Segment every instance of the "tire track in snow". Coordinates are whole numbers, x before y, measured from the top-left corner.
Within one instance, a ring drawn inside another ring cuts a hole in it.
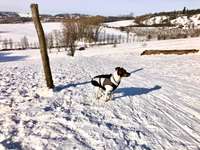
[[[142,78],[142,76],[139,81],[144,81],[146,80],[146,78]],[[195,137],[192,136],[196,142],[197,142]],[[164,129],[163,129],[165,133],[168,132]],[[127,83],[126,81],[126,85],[129,85],[128,81]],[[158,101],[161,100],[163,99],[158,99]],[[160,126],[160,124],[156,124],[159,126]],[[129,83],[133,83],[135,82],[131,82]],[[185,132],[184,129],[183,131]],[[144,83],[145,83],[146,82],[144,82]],[[164,108],[164,107],[163,106],[163,108]],[[180,127],[180,126],[179,125],[179,127]],[[187,132],[186,131],[186,133],[187,133]],[[199,141],[198,140],[198,142],[199,142]]]
[[[166,105],[162,105],[160,102],[158,106],[158,102],[157,105],[155,105],[153,106],[158,107],[160,112],[161,112],[167,117],[176,125],[180,128],[183,130],[181,131],[183,131],[187,134],[195,141],[196,141],[196,144],[200,143],[200,140],[197,139],[200,139],[199,135],[195,135],[198,137],[193,136],[194,133],[191,133],[191,131],[185,127],[182,126],[184,125],[182,125],[177,121],[168,113],[165,111],[163,110],[165,109],[160,109],[159,107],[163,108],[167,106]],[[152,95],[152,97],[155,97],[158,101],[162,101],[164,100]],[[154,105],[152,103],[150,104]]]
[[[193,136],[194,133],[189,132],[189,133],[187,132],[191,130],[187,129],[189,130],[185,130],[183,126],[179,123],[176,121],[178,123],[176,123],[172,120],[176,120],[168,113],[166,112],[168,111],[164,111],[167,103],[168,104],[169,104],[171,99],[168,99],[168,100],[164,97],[155,96],[152,94],[149,95],[151,96],[147,99],[146,99],[147,101],[151,100],[151,102],[149,102],[149,105],[153,105],[152,106],[159,109],[160,110],[162,110],[162,113],[166,116],[167,113],[168,117],[170,116],[170,118],[169,118],[171,121],[172,122],[179,128],[181,127],[182,131],[186,133],[187,136],[189,134],[190,136],[197,145],[199,144],[199,140],[196,139],[200,139],[199,136],[200,135]],[[171,104],[171,106],[167,106],[167,108],[175,108],[171,111],[175,112],[173,111],[176,110],[176,112],[180,112],[180,110],[182,115],[183,114],[187,113],[181,110],[177,109],[180,107],[176,107]],[[156,103],[155,106],[153,101],[152,101],[153,99],[154,96],[157,100],[156,99]],[[141,77],[140,81],[145,81],[145,77],[143,80]],[[165,103],[166,104],[161,104],[160,101]]]

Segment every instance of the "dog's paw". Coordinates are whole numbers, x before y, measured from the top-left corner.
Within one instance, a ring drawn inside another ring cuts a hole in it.
[[[111,95],[110,95],[105,98],[105,102],[112,101],[113,100],[113,96]]]
[[[105,100],[105,102],[112,101],[112,98],[109,98]]]
[[[102,96],[95,96],[96,101],[97,100],[101,99]]]

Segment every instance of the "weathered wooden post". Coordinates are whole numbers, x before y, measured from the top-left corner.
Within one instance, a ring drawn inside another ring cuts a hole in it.
[[[43,65],[47,87],[53,89],[51,88],[55,88],[54,87],[51,71],[50,66],[49,59],[48,55],[46,42],[43,27],[42,29],[42,24],[41,24],[39,15],[38,6],[37,4],[31,4],[32,17],[37,33],[39,41],[40,47],[40,51]]]

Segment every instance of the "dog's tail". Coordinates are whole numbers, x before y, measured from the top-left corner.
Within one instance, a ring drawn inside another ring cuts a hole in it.
[[[95,78],[92,78],[91,83],[93,86],[100,86],[100,84],[95,80],[93,79]]]

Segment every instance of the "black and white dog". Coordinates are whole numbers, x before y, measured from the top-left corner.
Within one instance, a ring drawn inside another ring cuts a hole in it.
[[[106,101],[111,100],[112,96],[112,92],[118,87],[123,76],[124,77],[129,77],[131,74],[127,72],[124,68],[118,67],[116,67],[115,70],[116,71],[112,74],[99,75],[94,77],[91,82],[94,87],[95,85],[95,93],[96,91],[95,95],[96,99],[102,98],[101,97],[103,92],[104,96],[104,100]]]

